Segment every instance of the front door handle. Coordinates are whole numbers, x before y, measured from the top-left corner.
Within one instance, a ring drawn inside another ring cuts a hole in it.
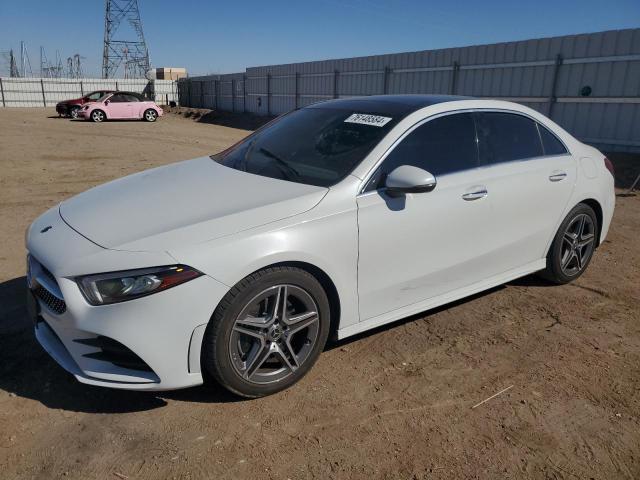
[[[549,180],[552,182],[558,182],[562,180],[567,177],[567,173],[563,171],[555,171],[549,176]]]
[[[470,188],[467,192],[462,195],[462,198],[466,201],[471,201],[483,198],[487,196],[488,192],[486,187],[481,185]]]

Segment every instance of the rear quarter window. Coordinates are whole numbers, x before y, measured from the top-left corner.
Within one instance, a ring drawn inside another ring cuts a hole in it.
[[[536,123],[530,118],[513,113],[490,112],[476,113],[476,123],[480,160],[482,164],[488,165],[542,156],[544,151]]]
[[[566,154],[567,150],[560,140],[544,126],[538,123],[537,125],[539,130],[543,146],[544,151],[544,155],[549,156]]]

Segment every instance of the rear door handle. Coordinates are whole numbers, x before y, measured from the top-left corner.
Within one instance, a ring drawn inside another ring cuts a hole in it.
[[[480,185],[471,188],[465,193],[461,197],[466,201],[470,201],[480,199],[486,197],[488,194],[487,187]]]
[[[567,173],[563,171],[555,171],[549,176],[549,180],[553,182],[558,182],[562,180],[567,177]]]

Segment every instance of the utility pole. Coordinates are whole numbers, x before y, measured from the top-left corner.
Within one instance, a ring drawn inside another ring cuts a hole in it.
[[[25,50],[24,41],[20,41],[20,75],[21,77],[25,77]]]

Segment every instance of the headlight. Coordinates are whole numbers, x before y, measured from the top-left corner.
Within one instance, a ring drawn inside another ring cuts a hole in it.
[[[176,265],[144,269],[140,269],[84,276],[76,278],[76,282],[88,302],[95,306],[121,302],[149,295],[175,286],[201,276],[202,273],[190,267],[183,265]]]

